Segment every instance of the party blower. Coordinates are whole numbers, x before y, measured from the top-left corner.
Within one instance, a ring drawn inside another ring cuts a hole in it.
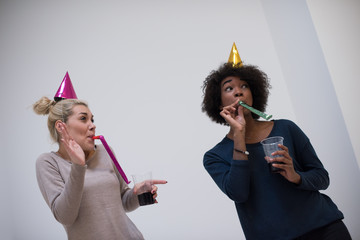
[[[268,120],[273,116],[271,115],[269,115],[262,112],[252,107],[241,101],[239,101],[239,104],[244,107],[251,111],[252,112],[265,119]]]
[[[111,150],[105,139],[102,135],[98,135],[100,136],[94,136],[91,138],[96,139],[100,139],[100,140],[108,153],[116,167],[122,177],[127,184],[131,183],[129,182],[124,172],[120,166],[114,155]]]

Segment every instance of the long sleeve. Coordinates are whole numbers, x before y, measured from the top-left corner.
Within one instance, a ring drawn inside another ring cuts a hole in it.
[[[301,184],[298,186],[300,189],[313,191],[322,190],[326,189],[329,185],[330,181],[329,180],[328,172],[324,168],[319,159],[314,154],[313,148],[309,142],[304,149],[301,155],[301,159],[303,159],[303,170],[298,171],[301,177]]]
[[[120,188],[122,203],[123,207],[126,212],[130,212],[133,211],[139,207],[140,205],[139,206],[138,196],[134,194],[133,189],[128,186],[128,185],[123,179],[116,168],[114,164],[113,166],[115,171],[118,179],[120,183]]]
[[[228,197],[234,201],[239,202],[243,202],[247,200],[249,193],[250,181],[249,160],[233,160],[232,153],[232,148],[230,143],[230,140],[225,138],[222,142],[210,151],[204,154],[203,164],[205,168],[217,185]],[[221,153],[216,152],[221,148]],[[221,144],[224,142],[229,142],[228,144]]]
[[[136,209],[139,205],[137,198],[133,193],[132,189],[121,179],[119,180],[117,172],[112,163],[111,159],[103,146],[98,145],[95,152],[86,162],[86,166],[79,166],[71,163],[61,158],[53,152],[40,155],[36,163],[36,170],[38,182],[41,192],[46,202],[57,220],[62,223],[67,233],[69,240],[75,240],[79,239],[88,240],[94,239],[109,240],[117,239],[132,240],[138,240],[144,238],[136,226],[126,214],[126,211],[130,211]]]
[[[81,166],[74,164],[70,164],[70,174],[66,180],[61,175],[57,166],[56,162],[49,159],[44,158],[45,155],[41,155],[36,162],[36,172],[39,188],[46,202],[50,208],[56,220],[65,225],[70,225],[74,222],[78,215],[81,200],[83,192],[84,180],[86,166]]]
[[[133,193],[133,189],[131,188],[127,188],[126,190],[122,191],[122,204],[126,212],[130,212],[133,211],[139,207],[140,205],[139,206],[138,196]]]
[[[293,160],[295,170],[301,175],[302,181],[300,185],[293,184],[280,174],[270,172],[268,164],[264,157],[264,153],[261,143],[247,144],[246,148],[249,153],[248,160],[232,160],[234,142],[226,137],[214,147],[205,153],[203,163],[205,168],[220,189],[230,198],[234,201],[236,208],[246,239],[293,239],[305,233],[339,219],[343,218],[343,215],[329,197],[317,191],[326,188],[329,184],[329,176],[316,154],[308,138],[294,123],[288,120],[275,120],[273,128],[269,136],[284,136],[284,146],[289,148],[289,153]]]
[[[138,196],[134,194],[133,189],[128,186],[128,185],[121,176],[114,163],[112,161],[112,166],[120,184],[120,190],[122,202],[122,205],[125,211],[128,212],[134,211],[136,209],[140,206],[139,204],[138,197]],[[115,156],[115,154],[112,148],[111,149]]]
[[[330,182],[328,173],[321,162],[316,153],[309,139],[301,129],[296,125],[292,122],[288,122],[289,130],[291,137],[286,137],[291,141],[286,141],[283,145],[288,144],[289,151],[292,156],[295,169],[301,177],[301,184],[297,187],[300,189],[312,191],[324,190],[328,187]]]

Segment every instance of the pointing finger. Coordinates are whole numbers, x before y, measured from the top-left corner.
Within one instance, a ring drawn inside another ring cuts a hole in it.
[[[165,184],[168,182],[165,180],[152,180],[152,183],[155,184]]]

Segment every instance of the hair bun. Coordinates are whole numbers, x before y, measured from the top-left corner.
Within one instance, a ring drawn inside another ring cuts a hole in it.
[[[50,99],[46,97],[42,97],[42,98],[38,100],[38,101],[33,104],[33,108],[34,112],[40,115],[45,115],[49,114],[50,110],[56,103],[55,101],[51,100]]]

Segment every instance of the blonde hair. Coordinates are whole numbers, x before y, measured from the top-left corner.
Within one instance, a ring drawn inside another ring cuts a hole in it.
[[[56,120],[60,120],[65,123],[66,123],[69,117],[73,114],[72,110],[74,106],[79,105],[83,105],[88,107],[88,104],[84,101],[76,99],[65,99],[58,101],[53,101],[46,97],[43,97],[33,104],[33,108],[34,112],[40,115],[49,115],[47,123],[51,138],[54,142],[59,142],[59,136],[55,127]]]

